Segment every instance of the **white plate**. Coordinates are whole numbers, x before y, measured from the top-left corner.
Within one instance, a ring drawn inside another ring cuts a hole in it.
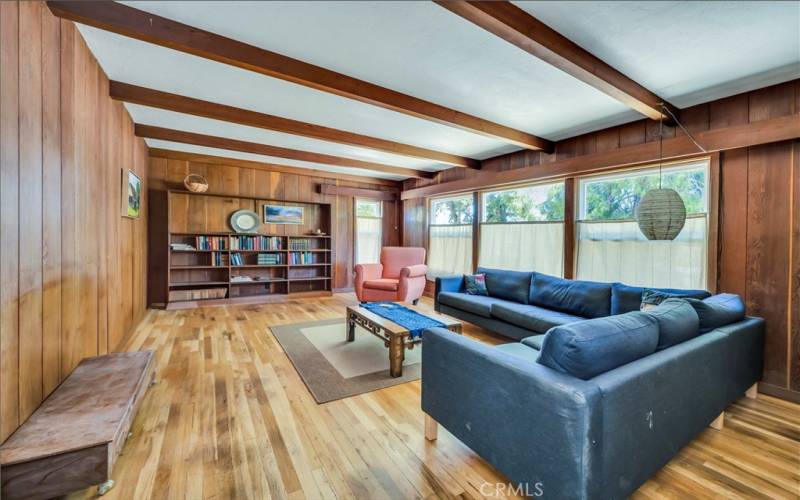
[[[260,220],[256,212],[248,210],[240,210],[234,213],[233,213],[230,219],[230,224],[236,233],[257,233],[260,224]]]

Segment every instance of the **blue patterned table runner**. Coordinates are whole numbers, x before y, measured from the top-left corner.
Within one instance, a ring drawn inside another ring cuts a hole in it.
[[[372,302],[360,305],[364,308],[375,314],[398,324],[409,331],[412,338],[420,337],[424,329],[436,327],[445,327],[444,323],[426,316],[399,304],[391,302]]]

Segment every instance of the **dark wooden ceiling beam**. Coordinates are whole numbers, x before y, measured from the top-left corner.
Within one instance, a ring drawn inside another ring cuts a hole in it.
[[[98,1],[49,1],[48,5],[53,15],[76,22],[262,74],[437,123],[458,128],[530,149],[551,151],[553,143],[534,135],[499,124],[314,65],[136,9],[116,2]]]
[[[651,165],[660,160],[671,160],[709,155],[716,152],[796,139],[800,138],[800,113],[744,124],[694,133],[694,139],[705,148],[706,153],[699,152],[697,145],[685,134],[665,140],[661,149],[657,141],[643,143],[595,153],[513,169],[498,171],[483,170],[480,174],[463,179],[424,186],[403,191],[400,196],[403,200],[476,190],[516,183],[581,175],[640,165]]]
[[[110,81],[110,95],[113,99],[136,104],[254,127],[331,142],[441,163],[453,166],[480,169],[480,161],[475,159],[363,135],[272,115],[257,112],[147,88],[116,81]]]
[[[452,12],[591,86],[607,94],[648,117],[657,120],[661,118],[672,120],[669,116],[663,113],[662,104],[670,109],[677,116],[677,109],[666,101],[523,10],[507,1],[435,1],[442,7]]]
[[[298,150],[239,140],[195,133],[147,125],[135,124],[135,136],[207,147],[257,154],[320,164],[364,169],[401,176],[420,178],[431,178],[435,177],[435,172],[429,172],[342,157]]]

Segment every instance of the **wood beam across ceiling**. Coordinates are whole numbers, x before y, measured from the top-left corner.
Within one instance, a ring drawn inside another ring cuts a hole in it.
[[[319,164],[363,169],[407,177],[424,178],[433,178],[437,172],[423,171],[348,158],[274,146],[171,129],[148,125],[135,124],[135,136],[181,143],[283,158]]]
[[[48,5],[52,13],[58,17],[208,59],[362,102],[437,123],[457,128],[529,149],[551,151],[552,143],[537,136],[361,80],[311,64],[136,9],[116,2],[96,1],[49,1]]]
[[[480,169],[480,161],[475,159],[363,135],[226,105],[211,102],[115,81],[110,81],[110,96],[117,100],[177,112],[285,133],[310,138],[384,152],[403,156],[432,161],[457,167]]]
[[[678,110],[666,101],[523,10],[507,1],[448,1],[436,0],[437,4],[572,76],[620,101],[629,107],[654,120],[672,120],[668,114],[663,113],[662,104],[677,116]]]

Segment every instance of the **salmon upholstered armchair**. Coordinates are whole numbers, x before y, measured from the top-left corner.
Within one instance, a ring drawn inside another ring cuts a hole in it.
[[[417,303],[423,293],[426,283],[427,267],[424,263],[426,253],[424,248],[410,247],[383,247],[381,251],[380,263],[370,264],[359,264],[355,266],[355,290],[359,302],[389,301]]]

